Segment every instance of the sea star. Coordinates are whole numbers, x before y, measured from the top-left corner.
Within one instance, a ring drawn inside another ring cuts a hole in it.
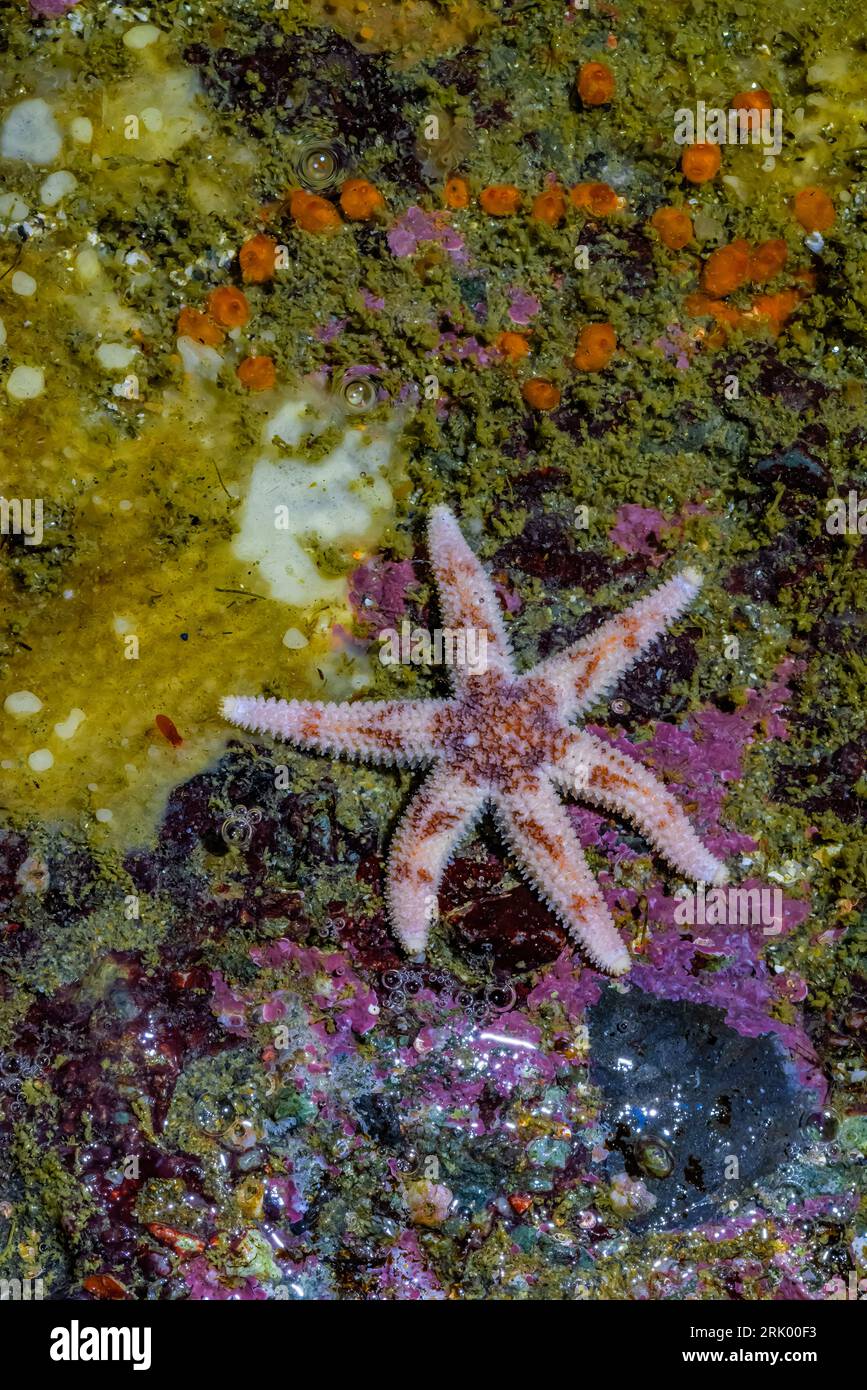
[[[442,875],[457,844],[489,802],[495,807],[511,847],[529,879],[598,966],[618,976],[630,969],[630,959],[554,787],[577,791],[590,800],[626,815],[674,866],[694,880],[716,884],[727,881],[726,870],[703,845],[676,801],[648,770],[592,734],[572,729],[568,723],[609,690],[638,657],[690,604],[702,583],[699,573],[688,568],[570,647],[519,676],[490,580],[464,538],[452,512],[439,505],[429,519],[429,548],[447,628],[486,634],[487,668],[451,666],[453,693],[449,699],[342,703],[230,697],[221,702],[224,718],[247,729],[270,733],[305,749],[402,765],[433,764],[433,771],[415,794],[395,834],[389,860],[387,897],[392,928],[409,953],[423,953]]]

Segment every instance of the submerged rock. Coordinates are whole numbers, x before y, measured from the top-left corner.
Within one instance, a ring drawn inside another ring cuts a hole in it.
[[[589,1012],[592,1078],[606,1096],[602,1119],[610,1155],[605,1165],[613,1179],[625,1169],[628,1178],[642,1180],[655,1201],[651,1209],[633,1205],[631,1223],[658,1229],[691,1228],[715,1219],[743,1204],[756,1181],[772,1173],[797,1150],[802,1116],[810,1108],[780,1044],[772,1036],[744,1037],[727,1026],[720,1010],[686,1001],[665,1001],[632,989],[626,995],[609,987]]]

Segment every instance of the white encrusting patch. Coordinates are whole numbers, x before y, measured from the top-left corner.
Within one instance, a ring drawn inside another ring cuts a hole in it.
[[[0,156],[7,159],[21,161],[40,166],[51,165],[58,157],[62,148],[62,138],[51,107],[41,98],[29,98],[15,104],[5,117],[0,134]]]
[[[384,473],[391,460],[396,427],[346,422],[334,447],[317,463],[306,462],[300,447],[305,436],[320,436],[333,421],[324,405],[319,409],[303,398],[291,398],[268,420],[263,433],[263,451],[254,464],[234,549],[239,559],[256,564],[272,597],[300,608],[325,601],[345,602],[348,580],[324,574],[309,551],[318,547],[332,547],[344,555],[371,543],[383,515],[391,510],[393,497]]]
[[[65,720],[55,724],[54,730],[58,737],[64,740],[69,740],[73,738],[79,727],[86,717],[84,711],[77,707],[73,707]]]

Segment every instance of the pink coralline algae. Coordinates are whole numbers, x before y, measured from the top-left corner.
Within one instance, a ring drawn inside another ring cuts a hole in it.
[[[182,1266],[184,1275],[189,1291],[189,1298],[193,1301],[256,1301],[267,1300],[269,1294],[252,1278],[246,1278],[230,1284],[222,1282],[219,1272],[202,1256],[189,1261]]]
[[[327,324],[313,328],[313,336],[321,343],[326,344],[331,342],[338,337],[345,327],[348,321],[346,318],[340,319],[332,316]]]
[[[666,358],[673,359],[678,370],[685,370],[689,368],[695,343],[678,324],[668,325],[665,335],[654,340],[653,346],[658,348]]]
[[[325,1047],[327,1054],[333,1055],[353,1048],[351,1033],[362,1036],[375,1026],[379,1010],[375,994],[355,972],[348,957],[340,951],[325,952],[313,947],[303,947],[282,937],[267,947],[253,947],[250,952],[251,959],[262,968],[270,969],[287,975],[293,970],[311,984],[313,1001],[317,1008],[332,1012],[334,1026],[330,1032],[323,1024],[314,1024],[311,1031]],[[285,1002],[286,989],[279,988],[270,995],[263,1006],[263,1020],[266,1010],[275,1018],[284,1016],[280,1006]]]
[[[404,1231],[393,1246],[384,1267],[380,1272],[379,1281],[382,1297],[402,1301],[435,1300],[445,1300],[446,1295],[435,1277],[426,1266],[419,1244],[418,1237],[413,1231]]]
[[[211,977],[213,992],[211,1006],[214,1013],[228,1032],[241,1036],[248,1036],[246,1017],[247,1002],[230,988],[220,971],[213,971]]]
[[[406,594],[415,582],[415,573],[411,560],[390,561],[377,557],[364,562],[352,573],[349,583],[349,600],[358,621],[375,633],[391,626],[406,614]]]
[[[29,0],[31,13],[43,17],[62,17],[77,4],[79,0]]]
[[[572,950],[565,950],[543,975],[527,996],[527,1006],[532,1012],[551,1002],[559,1004],[570,1020],[574,1021],[580,1018],[586,1008],[598,1001],[605,978],[596,972],[577,963]]]
[[[508,310],[510,319],[514,324],[524,326],[528,324],[532,318],[540,312],[541,303],[535,296],[518,286],[512,286],[509,291],[509,301]]]
[[[706,513],[708,509],[701,503],[690,503],[685,506],[681,516],[669,519],[656,509],[630,503],[619,506],[617,511],[615,524],[609,532],[609,539],[630,556],[643,556],[654,568],[663,563],[667,553],[663,543],[668,536],[679,536],[688,517]]]
[[[637,757],[664,779],[671,791],[682,801],[694,807],[692,819],[713,852],[722,858],[756,849],[753,838],[721,825],[721,813],[728,786],[744,777],[744,757],[757,739],[787,738],[788,727],[779,712],[793,694],[787,681],[803,669],[802,663],[788,658],[777,669],[764,690],[749,689],[741,706],[730,714],[710,707],[689,716],[678,726],[659,720],[649,741],[636,745],[623,736],[612,739],[603,726],[588,726],[591,731],[633,757]]]
[[[482,345],[475,336],[462,337],[454,331],[448,331],[440,335],[439,348],[444,357],[450,360],[469,360],[480,366],[487,366],[497,360],[498,354]]]
[[[450,225],[444,213],[429,214],[413,204],[388,232],[387,241],[390,249],[394,255],[404,258],[414,255],[423,244],[435,244],[444,249],[455,264],[465,265],[469,258],[463,239]]]

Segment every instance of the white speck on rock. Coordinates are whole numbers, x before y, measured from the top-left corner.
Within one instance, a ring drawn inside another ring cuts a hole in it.
[[[54,757],[50,750],[46,748],[43,748],[32,751],[28,757],[28,763],[32,771],[39,773],[49,770],[54,765]]]

